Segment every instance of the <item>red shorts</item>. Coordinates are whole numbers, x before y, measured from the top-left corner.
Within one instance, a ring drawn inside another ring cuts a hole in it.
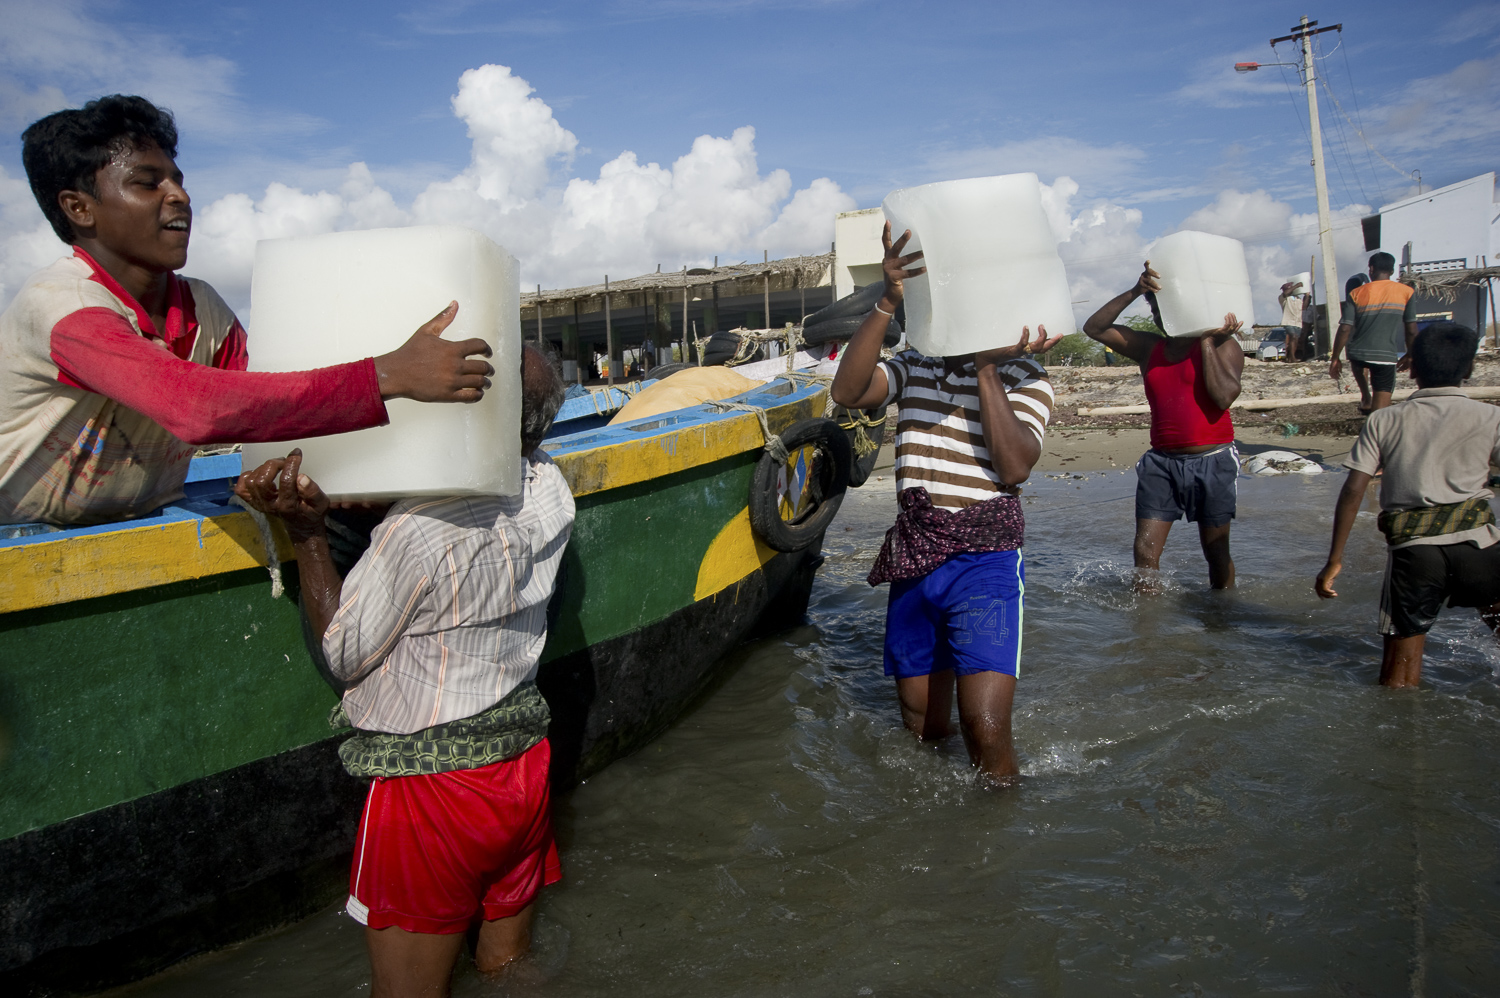
[[[518,757],[472,770],[376,779],[371,787],[357,835],[347,910],[354,919],[376,930],[392,926],[419,933],[456,933],[465,931],[480,915],[487,921],[514,915],[531,903],[541,886],[559,881],[561,872],[551,827],[548,778],[551,747],[545,739]]]

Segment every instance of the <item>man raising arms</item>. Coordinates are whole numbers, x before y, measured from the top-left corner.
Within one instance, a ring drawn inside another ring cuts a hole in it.
[[[1198,338],[1165,338],[1115,323],[1121,312],[1141,295],[1148,296],[1158,327],[1154,295],[1162,287],[1148,260],[1135,286],[1104,305],[1084,324],[1085,334],[1142,365],[1146,396],[1151,410],[1151,447],[1137,464],[1136,529],[1133,550],[1136,570],[1156,571],[1172,523],[1180,517],[1198,524],[1201,548],[1208,563],[1211,588],[1233,588],[1236,573],[1230,551],[1230,526],[1236,512],[1238,461],[1229,407],[1240,394],[1244,354],[1235,336],[1241,324],[1232,313],[1224,316],[1225,325]]]
[[[480,338],[454,342],[440,338],[459,307],[452,302],[399,348],[385,355],[303,373],[247,373],[247,336],[232,312],[210,285],[174,274],[186,262],[192,222],[191,204],[176,164],[177,133],[171,115],[141,98],[116,95],[50,115],[25,129],[22,156],[33,193],[54,230],[74,253],[32,276],[0,319],[0,523],[44,521],[68,526],[141,516],[181,497],[188,464],[197,445],[290,439],[362,429],[387,422],[384,399],[402,397],[431,402],[476,402],[489,385],[488,347]]]
[[[881,363],[880,350],[889,319],[904,297],[904,279],[925,274],[925,267],[906,269],[923,254],[901,255],[911,233],[892,243],[889,222],[884,229],[884,296],[847,345],[831,389],[834,401],[852,409],[899,405],[895,471],[901,511],[869,576],[871,585],[891,581],[884,654],[886,674],[895,677],[904,725],[921,740],[948,737],[956,684],[960,725],[970,759],[983,779],[1004,784],[1019,776],[1011,735],[1012,702],[1019,670],[1024,580],[1024,520],[1017,492],[1041,454],[1043,431],[1050,417],[1053,395],[1045,370],[1026,354],[1045,352],[1062,338],[1047,339],[1041,326],[1034,343],[1025,327],[1017,345],[965,356],[930,358],[909,349]]]

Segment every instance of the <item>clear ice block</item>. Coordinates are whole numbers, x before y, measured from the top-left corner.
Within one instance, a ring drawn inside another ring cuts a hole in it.
[[[1025,325],[1036,339],[1040,325],[1052,336],[1072,333],[1076,329],[1066,274],[1043,204],[1038,176],[1027,173],[942,182],[898,190],[889,194],[882,205],[895,239],[907,228],[913,233],[905,252],[923,249],[928,273],[905,283],[906,337],[913,348],[928,356],[957,356],[1018,344]]]
[[[1254,320],[1254,303],[1242,242],[1228,237],[1192,230],[1183,230],[1158,239],[1151,251],[1150,264],[1161,276],[1162,291],[1156,296],[1166,334],[1175,337],[1195,337],[1222,327],[1226,313],[1232,313],[1248,328]]]
[[[307,370],[382,354],[398,347],[454,299],[460,303],[456,318],[443,334],[448,340],[483,338],[494,350],[492,387],[478,404],[422,403],[403,398],[386,401],[390,424],[349,433],[243,447],[246,470],[299,446],[304,452],[303,469],[335,499],[358,500],[430,495],[514,494],[520,491],[520,330],[518,268],[515,258],[479,232],[456,226],[418,226],[258,242],[253,276],[249,368],[258,372]]]

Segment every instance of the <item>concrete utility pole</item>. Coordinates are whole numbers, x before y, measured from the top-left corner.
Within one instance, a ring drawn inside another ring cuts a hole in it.
[[[1316,195],[1320,248],[1323,262],[1324,298],[1327,327],[1318,332],[1315,322],[1316,350],[1320,356],[1327,354],[1330,348],[1329,335],[1338,322],[1333,310],[1341,298],[1341,287],[1335,258],[1323,148],[1321,137],[1316,89],[1316,72],[1311,43],[1312,37],[1330,31],[1341,31],[1341,24],[1319,28],[1317,22],[1302,16],[1291,34],[1269,40],[1274,52],[1277,43],[1292,41],[1300,42],[1302,57],[1300,64],[1274,63],[1263,65],[1282,66],[1297,66],[1301,72],[1308,105],[1311,146]],[[1236,72],[1258,71],[1262,64],[1250,62],[1235,64]]]
[[[605,274],[604,283],[604,305],[606,332],[606,355],[608,375],[607,384],[613,387],[615,372],[615,364],[614,357],[609,288],[609,278]]]

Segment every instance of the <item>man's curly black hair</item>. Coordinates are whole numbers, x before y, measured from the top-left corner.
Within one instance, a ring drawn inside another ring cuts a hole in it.
[[[77,236],[58,202],[58,195],[65,190],[79,191],[97,197],[95,174],[123,150],[157,147],[174,159],[177,152],[178,135],[172,114],[141,97],[116,94],[99,98],[79,108],[55,112],[31,124],[23,133],[23,164],[35,198],[59,238],[72,245]]]

